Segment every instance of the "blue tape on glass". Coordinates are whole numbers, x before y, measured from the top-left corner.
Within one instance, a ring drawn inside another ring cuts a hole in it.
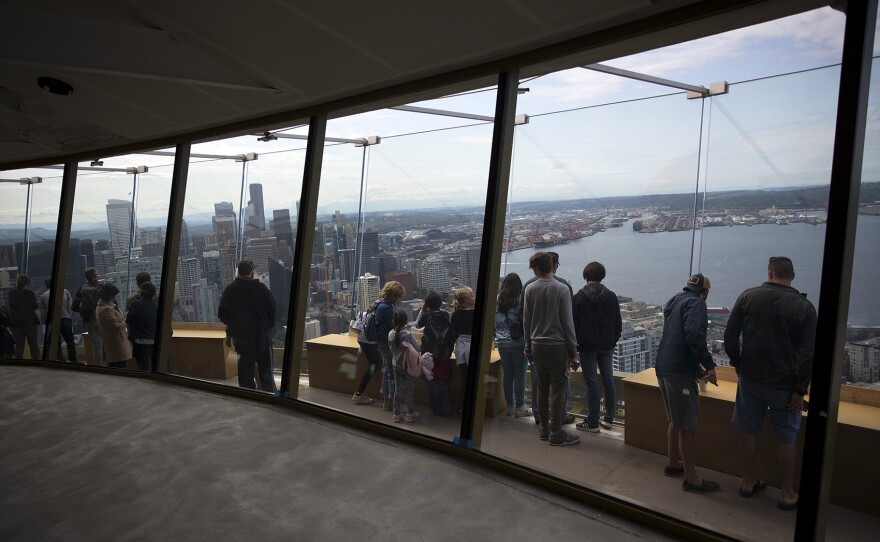
[[[473,449],[473,441],[468,439],[463,439],[459,436],[455,436],[453,441],[454,445],[462,447],[469,449]]]

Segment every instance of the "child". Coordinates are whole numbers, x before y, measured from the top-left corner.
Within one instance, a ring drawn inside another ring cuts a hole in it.
[[[449,314],[441,309],[442,299],[439,293],[432,291],[425,297],[425,304],[421,311],[416,325],[423,328],[422,345],[422,353],[431,353],[433,358],[433,379],[427,382],[431,410],[435,416],[451,416],[452,408],[449,389],[450,367],[450,361],[452,349]]]
[[[414,422],[420,419],[420,414],[414,410],[414,384],[415,378],[408,374],[404,365],[405,342],[409,342],[418,352],[420,346],[412,334],[404,328],[408,322],[408,316],[404,310],[399,309],[394,312],[392,323],[394,328],[388,333],[388,341],[392,356],[392,363],[394,372],[395,386],[392,405],[393,411],[393,419],[394,423],[407,422]],[[401,416],[400,401],[405,396],[407,411],[407,415]]]

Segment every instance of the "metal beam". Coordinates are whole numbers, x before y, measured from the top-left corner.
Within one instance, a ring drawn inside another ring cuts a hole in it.
[[[235,160],[241,155],[224,155],[191,153],[189,158],[199,158],[222,159]],[[149,151],[145,152],[139,152],[134,154],[144,155],[165,156],[174,157],[177,153],[173,151]]]
[[[404,105],[405,106],[399,106],[389,107],[388,109],[411,112],[435,115],[469,119],[491,122],[495,121],[494,117],[489,116],[465,113],[446,110]]]
[[[704,96],[709,95],[709,89],[702,86],[688,84],[635,72],[598,63],[582,66],[580,66],[584,69],[608,74],[660,85],[698,93]]]
[[[347,138],[325,137],[324,136],[323,141],[327,142],[348,143],[360,145],[364,145],[369,144],[369,138],[363,138],[353,139]],[[293,134],[275,133],[261,134],[261,136],[272,138],[285,139],[308,140],[310,136]]]
[[[54,360],[60,344],[60,325],[65,276],[68,265],[69,247],[77,176],[76,163],[70,162],[64,166],[59,206],[50,284],[50,296],[47,317],[50,332],[44,342],[43,360]]]

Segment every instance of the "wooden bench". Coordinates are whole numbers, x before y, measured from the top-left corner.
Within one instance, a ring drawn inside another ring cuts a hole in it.
[[[832,470],[831,503],[880,517],[880,471],[877,467],[877,451],[880,447],[880,392],[843,385],[839,407],[835,457]],[[709,385],[707,392],[700,392],[700,413],[696,435],[697,465],[736,476],[741,476],[740,431],[731,422],[737,387],[735,370],[728,367],[717,367],[718,387]],[[654,368],[624,378],[626,418],[625,444],[657,453],[665,456],[668,423]],[[755,465],[755,476],[776,487],[780,485],[775,454],[775,440],[770,422],[766,419],[759,436],[759,450]],[[802,452],[806,421],[805,415],[797,441],[798,448]],[[800,469],[800,452],[796,469]]]

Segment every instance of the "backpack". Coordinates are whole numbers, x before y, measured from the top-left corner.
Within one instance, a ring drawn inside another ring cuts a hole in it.
[[[100,286],[93,286],[89,284],[84,284],[80,289],[78,298],[79,304],[74,299],[73,310],[79,312],[84,321],[90,321],[94,319],[95,312],[100,292]]]
[[[417,378],[422,375],[421,359],[419,354],[412,345],[412,344],[407,341],[402,343],[404,350],[404,357],[403,362],[406,372],[412,377]]]
[[[376,311],[381,302],[377,302],[368,311],[364,319],[363,328],[364,337],[370,342],[376,343],[379,339],[379,324],[378,319],[376,316]]]
[[[437,360],[449,359],[451,356],[451,346],[448,340],[448,336],[450,325],[448,317],[444,317],[444,313],[432,311],[428,313],[427,321],[423,331],[423,351],[431,353],[436,364]]]

